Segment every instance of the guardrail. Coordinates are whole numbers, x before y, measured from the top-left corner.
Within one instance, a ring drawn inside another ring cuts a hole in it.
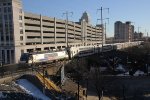
[[[36,75],[41,82],[49,89],[51,90],[52,89],[58,92],[61,92],[61,89],[54,84],[53,82],[48,79],[44,77],[43,76],[41,73],[39,73]]]

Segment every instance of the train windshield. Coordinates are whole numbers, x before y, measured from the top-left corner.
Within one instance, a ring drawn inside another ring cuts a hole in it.
[[[29,58],[30,54],[28,53],[23,53],[20,58],[20,61],[27,61]]]

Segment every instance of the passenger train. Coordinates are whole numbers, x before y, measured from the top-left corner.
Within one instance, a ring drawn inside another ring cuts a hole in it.
[[[19,63],[24,64],[24,63],[29,64],[33,63],[50,62],[58,60],[67,58],[67,59],[69,58],[70,59],[74,57],[82,57],[94,54],[100,52],[105,52],[110,51],[115,49],[117,50],[122,49],[133,46],[139,45],[143,42],[141,41],[138,41],[134,42],[130,42],[120,43],[108,44],[104,44],[102,49],[102,45],[94,46],[86,46],[74,47],[66,48],[65,50],[52,52],[44,52],[24,53],[21,55]]]

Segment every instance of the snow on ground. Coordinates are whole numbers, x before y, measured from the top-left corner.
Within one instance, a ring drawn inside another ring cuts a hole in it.
[[[17,83],[20,87],[21,88],[27,92],[27,93],[32,95],[37,98],[44,100],[50,100],[50,98],[49,98],[43,94],[40,90],[27,80],[25,79],[20,79],[16,81],[18,82]]]
[[[119,64],[117,68],[115,69],[119,71],[125,71],[123,72],[127,71],[124,69],[122,64]]]
[[[137,76],[144,75],[144,72],[139,70],[137,70],[134,74],[134,76]]]
[[[130,72],[128,72],[121,74],[117,74],[117,76],[130,76],[129,73]]]
[[[6,95],[5,97],[1,91],[0,93],[0,98],[6,98]]]
[[[107,69],[107,67],[99,67],[100,69],[100,71],[106,71]]]

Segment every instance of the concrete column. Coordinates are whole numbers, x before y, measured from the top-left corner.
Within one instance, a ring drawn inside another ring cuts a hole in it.
[[[65,41],[67,47],[67,20],[65,20]]]
[[[41,47],[41,51],[44,51],[44,47]]]
[[[83,25],[84,29],[85,38],[86,46],[88,41],[87,38],[87,24],[88,23],[84,22],[84,27]]]
[[[23,27],[23,45],[26,45],[26,40],[25,29],[24,16],[24,12],[22,12],[22,19],[23,23],[22,21]]]
[[[93,37],[93,31],[91,30],[91,34],[90,35],[91,37],[90,38],[91,43],[93,42],[93,38],[92,37]],[[86,27],[87,28],[87,27]],[[87,29],[86,30],[87,30]]]
[[[56,18],[54,18],[54,44],[56,44]]]
[[[42,16],[40,14],[40,24],[41,36],[41,44],[43,44],[43,27],[42,20]]]
[[[4,52],[6,52],[6,61],[9,65],[11,62],[11,58],[10,54],[11,50],[9,49],[8,49]],[[7,51],[8,51],[8,52],[7,53]],[[8,55],[9,55],[9,56],[8,57]]]
[[[85,37],[84,30],[84,25],[82,20],[81,25],[81,33],[82,45],[84,45],[85,39],[84,41]]]
[[[73,23],[74,27],[74,42],[75,40],[75,36],[76,38],[75,31],[75,23]]]

